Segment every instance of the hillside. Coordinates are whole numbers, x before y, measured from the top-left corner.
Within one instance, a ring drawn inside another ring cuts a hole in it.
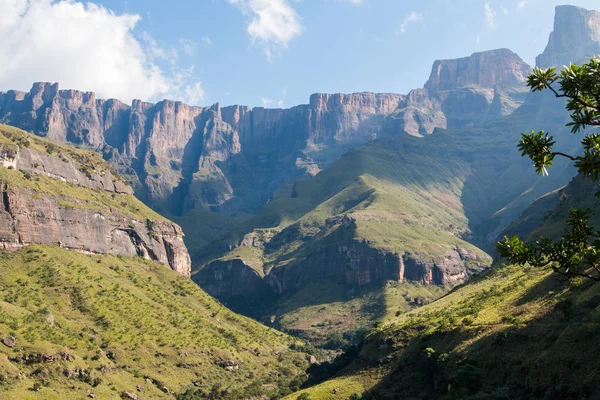
[[[497,399],[532,399],[599,398],[600,394],[596,384],[600,350],[598,345],[600,329],[600,284],[581,279],[563,280],[552,274],[550,269],[511,266],[500,263],[487,272],[463,285],[435,302],[389,320],[380,328],[371,333],[361,344],[331,365],[311,369],[316,382],[333,374],[335,378],[306,390],[311,399],[334,399],[334,387],[338,394],[364,393],[364,399],[426,398]],[[530,236],[529,241],[540,235],[554,236],[563,229],[562,222],[569,208],[576,204],[580,206],[592,206],[595,211],[600,210],[598,200],[593,197],[595,187],[577,178],[563,190],[555,206],[548,212],[544,221]],[[295,399],[300,393],[288,398]]]
[[[184,392],[197,392],[195,398],[203,398],[213,391],[220,398],[234,399],[261,393],[280,397],[308,365],[305,354],[289,350],[296,343],[292,338],[233,313],[207,295],[192,282],[155,262],[134,258],[99,255],[92,256],[54,247],[33,245],[13,253],[0,253],[0,337],[4,340],[12,336],[17,339],[14,346],[0,345],[0,397],[4,399],[44,399],[87,398],[90,393],[101,399],[119,399],[127,391],[142,399],[181,398]]]
[[[214,300],[189,280],[190,260],[180,227],[154,212],[133,196],[133,191],[97,153],[57,144],[11,127],[0,125],[0,186],[2,193],[0,212],[0,381],[0,397],[10,399],[36,398],[45,399],[83,398],[95,396],[99,398],[215,398],[238,399],[249,393],[282,396],[298,385],[308,362],[305,354],[290,350],[303,345],[287,336],[233,313]]]
[[[2,207],[0,211],[0,246],[11,251],[31,244],[56,244],[62,247],[91,253],[136,256],[157,261],[185,276],[190,276],[190,257],[184,244],[181,228],[150,209],[133,196],[133,191],[97,153],[57,144],[9,126],[0,125],[0,187],[2,191]]]

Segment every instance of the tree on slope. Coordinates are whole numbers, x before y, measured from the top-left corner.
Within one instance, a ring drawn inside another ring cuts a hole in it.
[[[555,272],[568,278],[578,276],[600,281],[600,232],[593,229],[589,221],[593,211],[573,208],[565,222],[567,227],[564,235],[557,240],[541,237],[534,243],[528,245],[516,236],[506,237],[497,246],[497,251],[511,262],[518,264],[528,264],[538,267],[550,266]],[[534,91],[550,90],[557,97],[566,99],[566,108],[570,113],[572,133],[580,133],[584,128],[600,126],[600,56],[582,65],[572,65],[559,72],[554,68],[544,69],[536,68],[528,78],[528,86]],[[548,175],[548,169],[556,157],[565,157],[573,161],[580,175],[597,183],[600,172],[600,133],[586,133],[581,140],[583,150],[582,155],[572,155],[554,151],[555,139],[543,131],[537,132],[533,131],[528,134],[523,134],[518,147],[523,156],[528,156],[533,162],[537,172],[542,175]],[[595,196],[600,197],[600,191]]]

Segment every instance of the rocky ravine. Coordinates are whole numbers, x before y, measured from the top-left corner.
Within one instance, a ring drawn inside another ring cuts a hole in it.
[[[108,169],[101,166],[102,160],[92,153],[89,157],[83,152],[66,152],[59,148],[50,147],[54,155],[45,153],[30,143],[42,140],[22,133],[8,132],[0,126],[0,135],[13,139],[16,144],[4,139],[0,144],[0,187],[2,191],[2,206],[0,210],[0,248],[14,250],[30,244],[57,244],[62,247],[89,253],[129,256],[139,256],[159,262],[189,278],[191,261],[183,241],[183,234],[179,226],[162,218],[148,219],[120,210],[118,206],[133,201],[138,210],[144,206],[133,198],[133,190]],[[109,198],[108,207],[99,207],[94,200],[96,191],[111,193],[98,198]],[[82,191],[75,189],[76,194],[71,194],[74,188],[86,188]],[[92,166],[92,160],[101,162]],[[51,185],[52,191],[44,192]],[[110,203],[114,201],[114,209]],[[89,167],[93,172],[86,171]]]
[[[27,93],[12,91],[0,94],[0,122],[7,123],[59,142],[68,142],[97,149],[133,184],[137,196],[159,211],[181,216],[193,208],[228,213],[239,211],[255,213],[274,196],[289,196],[293,181],[299,177],[313,175],[336,159],[348,149],[376,138],[405,133],[418,136],[430,134],[437,128],[459,128],[512,112],[522,102],[525,91],[524,83],[529,67],[515,54],[506,49],[473,54],[465,59],[436,61],[429,81],[425,86],[406,95],[362,93],[350,94],[313,94],[308,104],[286,109],[269,109],[238,106],[222,107],[218,104],[208,107],[195,107],[167,100],[154,104],[134,101],[130,107],[116,100],[99,100],[94,94],[59,89],[57,84],[38,83]]]

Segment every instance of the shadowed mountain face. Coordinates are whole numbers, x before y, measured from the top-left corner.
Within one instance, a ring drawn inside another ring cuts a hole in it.
[[[0,94],[0,121],[64,143],[71,143],[99,150],[132,184],[138,197],[157,210],[175,215],[182,215],[193,209],[231,214],[238,211],[256,214],[271,198],[290,195],[293,181],[301,177],[312,176],[338,158],[347,150],[377,138],[406,133],[417,136],[429,135],[437,128],[461,128],[512,112],[524,100],[524,81],[529,68],[517,55],[507,50],[496,50],[457,60],[437,61],[425,89],[414,90],[407,95],[362,93],[350,94],[314,94],[308,104],[283,110],[232,106],[191,107],[179,102],[165,101],[155,104],[136,101],[130,106],[115,100],[100,100],[90,93],[59,89],[57,84],[38,83],[27,93],[12,91]]]

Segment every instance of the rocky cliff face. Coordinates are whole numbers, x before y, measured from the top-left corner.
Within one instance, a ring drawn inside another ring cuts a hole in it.
[[[405,252],[401,254],[375,246],[366,240],[356,238],[356,220],[349,215],[333,218],[329,224],[336,224],[326,230],[334,230],[322,238],[317,237],[310,253],[292,261],[270,266],[261,276],[254,268],[245,262],[243,257],[231,259],[220,259],[210,262],[195,274],[193,278],[207,292],[223,301],[228,302],[244,299],[250,300],[259,293],[272,300],[284,295],[292,294],[312,283],[320,281],[344,285],[350,288],[359,288],[372,284],[382,284],[388,281],[419,283],[425,285],[437,285],[449,288],[464,282],[470,277],[486,268],[490,262],[490,258],[483,252],[463,246],[456,246],[438,254],[423,252]],[[284,231],[278,236],[268,232],[260,232],[245,236],[238,245],[242,247],[262,249],[279,245],[282,240],[287,243],[294,243],[289,240],[294,233]],[[298,227],[292,226],[288,230],[295,231]]]
[[[500,49],[473,54],[469,57],[452,60],[439,60],[434,63],[430,76],[424,88],[412,91],[408,96],[405,105],[397,109],[388,120],[387,130],[404,131],[415,136],[430,134],[437,128],[460,129],[509,114],[525,101],[527,91],[525,84],[530,68],[519,56],[507,49]]]
[[[429,80],[424,87],[434,93],[446,90],[452,90],[463,87],[479,87],[485,89],[501,88],[522,85],[525,81],[530,70],[518,55],[507,49],[497,50],[475,53],[469,57],[451,60],[439,60],[434,63]]]
[[[116,100],[100,100],[90,93],[59,89],[57,84],[38,83],[27,93],[12,91],[0,94],[0,122],[11,124],[58,142],[67,142],[99,150],[133,186],[137,196],[156,209],[178,215],[195,208],[228,213],[239,211],[255,213],[277,193],[287,196],[292,182],[299,177],[314,175],[349,149],[378,137],[384,137],[404,132],[419,136],[432,133],[435,128],[461,127],[511,112],[519,104],[524,85],[522,77],[526,65],[512,52],[502,50],[476,54],[465,59],[436,62],[432,76],[425,89],[415,90],[408,95],[363,93],[349,94],[314,94],[308,104],[284,110],[230,106],[192,107],[179,102],[165,101],[154,104],[134,101],[130,107]]]
[[[537,66],[541,68],[555,67],[559,68],[570,63],[580,63],[593,56],[600,54],[600,12],[592,10],[588,10],[573,6],[558,6],[556,9],[556,15],[554,23],[554,29],[550,36],[548,44],[543,53],[537,57],[536,62]]]
[[[183,241],[183,234],[179,226],[154,214],[133,198],[133,190],[110,170],[97,155],[52,144],[16,130],[0,126],[0,188],[2,192],[2,206],[0,210],[0,247],[7,250],[15,250],[31,244],[56,244],[65,248],[91,253],[141,257],[159,262],[189,278],[191,261]]]

